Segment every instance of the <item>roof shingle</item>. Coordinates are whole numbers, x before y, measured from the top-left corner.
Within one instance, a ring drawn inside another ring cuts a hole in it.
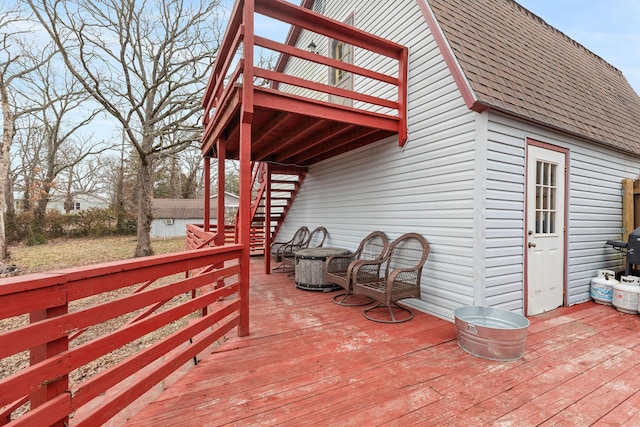
[[[640,155],[640,99],[621,72],[610,64],[512,0],[427,0],[479,103],[494,109],[591,140],[620,150]]]

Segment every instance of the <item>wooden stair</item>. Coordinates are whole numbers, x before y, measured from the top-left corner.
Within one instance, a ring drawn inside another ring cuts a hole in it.
[[[307,172],[306,168],[290,166],[274,165],[266,163],[258,163],[254,165],[253,182],[254,190],[251,213],[251,238],[250,243],[252,255],[265,254],[266,239],[265,233],[268,228],[269,242],[277,234],[287,215],[303,182]],[[265,227],[268,222],[269,227]]]

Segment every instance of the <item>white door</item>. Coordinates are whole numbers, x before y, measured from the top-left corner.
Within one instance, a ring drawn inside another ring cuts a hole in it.
[[[542,148],[537,146],[529,145],[527,153],[527,214],[525,244],[527,256],[527,314],[532,315],[551,310],[563,305],[564,299],[565,221],[565,153]]]

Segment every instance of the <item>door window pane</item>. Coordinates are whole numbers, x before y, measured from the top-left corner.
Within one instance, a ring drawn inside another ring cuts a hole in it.
[[[557,233],[556,226],[557,196],[557,165],[552,163],[537,161],[536,168],[536,195],[535,228],[536,234],[553,234]]]

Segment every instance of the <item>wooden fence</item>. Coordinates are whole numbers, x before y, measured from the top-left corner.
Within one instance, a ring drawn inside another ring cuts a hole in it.
[[[636,228],[640,227],[640,180],[627,179],[623,179],[622,183],[623,199],[623,217],[622,221],[623,225],[623,241],[628,241],[629,234]]]

